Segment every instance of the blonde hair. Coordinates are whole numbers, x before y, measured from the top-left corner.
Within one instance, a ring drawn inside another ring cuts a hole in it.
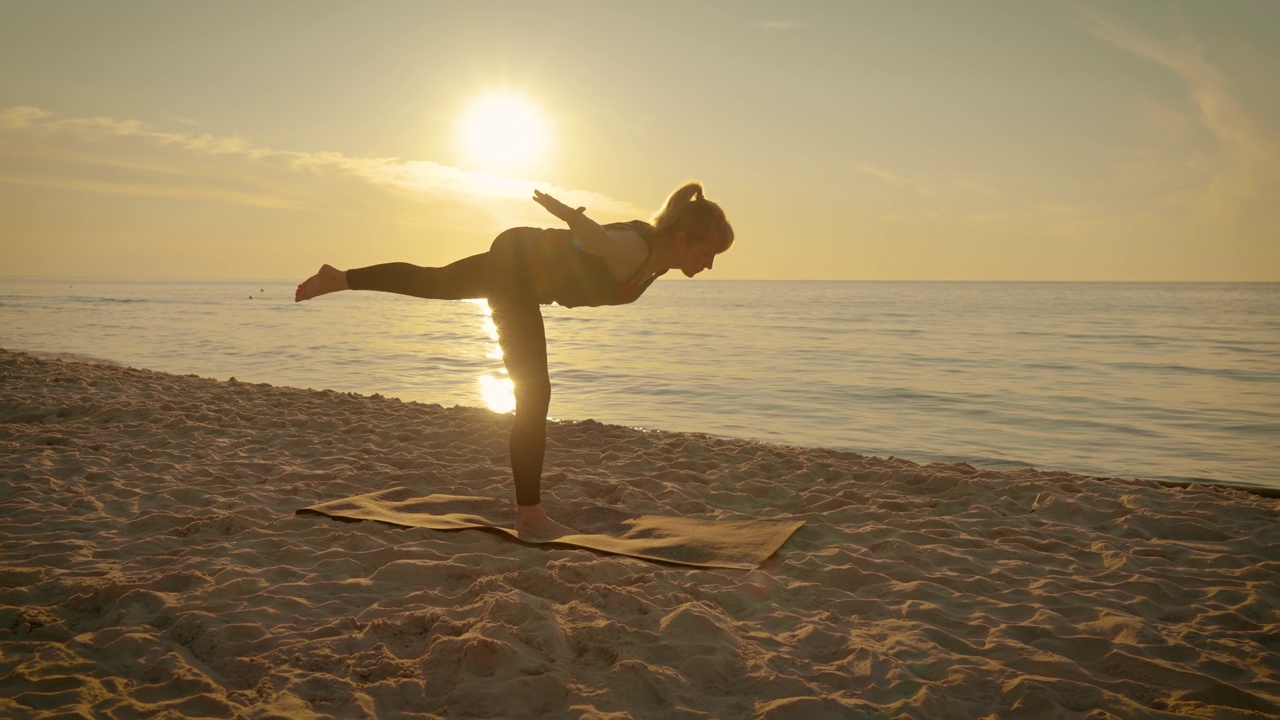
[[[658,233],[682,231],[693,242],[710,244],[716,254],[723,252],[733,244],[734,233],[723,210],[715,203],[704,198],[702,184],[694,181],[687,183],[671,193],[661,210],[653,216],[650,222]]]

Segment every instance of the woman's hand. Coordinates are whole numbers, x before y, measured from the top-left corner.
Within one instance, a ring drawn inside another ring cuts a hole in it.
[[[533,199],[558,218],[567,224],[577,245],[584,251],[598,257],[606,257],[612,249],[606,230],[600,225],[586,216],[584,207],[573,209],[548,194],[534,190]]]
[[[541,205],[552,214],[564,222],[569,223],[571,219],[581,215],[585,212],[585,207],[580,207],[576,209],[571,208],[548,194],[543,193],[535,189],[533,196],[533,200]]]

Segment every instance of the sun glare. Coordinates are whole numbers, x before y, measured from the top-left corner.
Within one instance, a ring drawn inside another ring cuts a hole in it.
[[[526,97],[512,92],[500,91],[488,93],[474,100],[459,118],[458,137],[460,148],[466,158],[480,169],[501,173],[509,173],[525,171],[544,155],[549,137],[548,122],[539,108]]]
[[[478,379],[481,396],[486,406],[494,412],[506,414],[513,411],[515,407],[514,386],[504,369],[500,376],[492,374],[481,375]],[[503,356],[498,340],[497,328],[492,319],[492,312],[486,299],[475,299],[466,301],[475,304],[482,312],[484,319],[482,328],[493,343],[485,358],[492,360],[502,360]]]

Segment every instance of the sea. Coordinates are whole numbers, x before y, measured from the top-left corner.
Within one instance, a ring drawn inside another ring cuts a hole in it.
[[[553,391],[552,418],[741,438],[929,462],[963,462],[992,469],[1039,468],[1100,476],[1246,484],[1280,488],[1280,283],[1093,283],[740,281],[661,280],[633,305],[603,308],[544,307]],[[406,401],[510,410],[513,403],[487,305],[482,301],[433,301],[373,292],[341,292],[295,304],[296,280],[198,282],[0,278],[0,347],[74,359],[90,358],[172,373],[402,398]]]

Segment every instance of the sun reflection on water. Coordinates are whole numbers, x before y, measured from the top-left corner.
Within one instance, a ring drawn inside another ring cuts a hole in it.
[[[487,406],[496,413],[509,413],[515,409],[515,400],[513,390],[513,384],[509,378],[501,378],[490,375],[483,375],[479,379],[482,395]]]
[[[515,409],[514,387],[504,367],[499,374],[483,374],[478,379],[481,395],[487,407],[496,413],[509,413]],[[501,360],[503,356],[498,340],[497,329],[493,321],[490,307],[485,299],[466,300],[476,305],[482,310],[484,319],[482,328],[492,342],[485,358]]]

